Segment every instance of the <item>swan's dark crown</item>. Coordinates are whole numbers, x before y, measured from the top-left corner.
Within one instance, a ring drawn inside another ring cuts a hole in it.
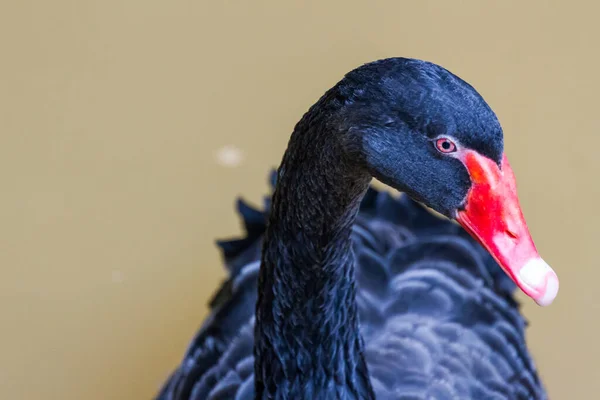
[[[464,145],[500,163],[503,150],[503,136],[500,124],[495,114],[482,97],[472,86],[441,66],[425,61],[403,58],[390,58],[366,64],[348,73],[333,90],[345,98],[342,115],[352,125],[385,129],[392,127],[407,129],[412,133],[432,138],[442,135],[450,135],[457,139]]]

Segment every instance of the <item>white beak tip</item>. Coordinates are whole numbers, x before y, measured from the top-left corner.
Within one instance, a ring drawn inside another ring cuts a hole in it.
[[[547,306],[551,304],[557,296],[559,288],[559,281],[557,276],[553,269],[544,261],[540,258],[535,258],[528,261],[521,269],[518,275],[518,280],[525,286],[521,288],[540,306]]]
[[[548,306],[554,301],[557,296],[559,288],[559,284],[558,277],[554,274],[549,275],[547,279],[546,288],[544,294],[540,297],[534,300],[538,305],[543,307]]]

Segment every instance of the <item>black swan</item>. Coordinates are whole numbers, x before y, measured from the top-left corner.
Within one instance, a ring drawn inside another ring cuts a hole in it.
[[[238,201],[248,237],[220,243],[230,276],[211,301],[211,314],[191,344],[184,359],[157,396],[160,400],[275,399],[544,399],[548,398],[524,339],[526,323],[513,296],[515,284],[542,306],[551,303],[558,291],[557,274],[538,256],[519,206],[514,177],[503,151],[503,133],[495,114],[474,88],[439,65],[413,59],[393,58],[368,63],[352,71],[317,101],[296,125],[278,171],[273,176],[274,193],[262,213]],[[372,176],[405,194],[397,198],[369,187]],[[464,227],[429,212],[419,202],[460,223]]]

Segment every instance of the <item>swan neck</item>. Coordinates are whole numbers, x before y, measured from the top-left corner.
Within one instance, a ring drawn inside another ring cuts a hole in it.
[[[339,384],[353,398],[373,398],[363,355],[363,343],[360,335],[355,296],[354,257],[351,247],[351,231],[362,198],[372,177],[345,159],[342,150],[319,135],[295,131],[279,170],[263,250],[256,315],[255,340],[255,363],[257,398],[275,398],[283,391],[305,398],[338,398],[331,390],[341,390]],[[330,381],[336,377],[337,384]]]

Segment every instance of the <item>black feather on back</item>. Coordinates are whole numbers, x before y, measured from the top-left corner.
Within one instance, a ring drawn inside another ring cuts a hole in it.
[[[369,372],[378,399],[547,399],[545,392],[525,343],[524,333],[526,325],[513,294],[515,286],[486,251],[459,226],[434,214],[404,195],[397,198],[371,187],[363,199],[352,237],[356,261],[357,301]],[[230,275],[210,301],[211,313],[191,343],[181,364],[167,382],[157,398],[161,400],[254,399],[253,327],[262,237],[270,202],[267,197],[265,212],[257,211],[239,199],[237,206],[246,230],[246,238],[218,242]],[[270,179],[274,186],[275,173]]]

